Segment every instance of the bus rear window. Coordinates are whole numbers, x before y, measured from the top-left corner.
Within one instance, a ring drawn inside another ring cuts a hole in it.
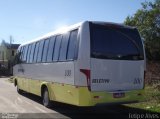
[[[141,39],[137,30],[124,27],[114,27],[102,25],[92,24],[90,24],[91,38],[91,57],[96,58],[102,59],[106,59],[131,60],[142,60],[144,59],[143,52],[143,47]]]

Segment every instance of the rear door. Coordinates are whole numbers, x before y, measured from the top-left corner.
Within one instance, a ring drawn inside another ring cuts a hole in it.
[[[108,25],[90,24],[91,38],[91,90],[94,91],[125,91],[137,89],[142,89],[143,87],[144,71],[144,58],[143,47],[141,39],[137,30],[135,29],[130,28],[122,26],[114,25]]]

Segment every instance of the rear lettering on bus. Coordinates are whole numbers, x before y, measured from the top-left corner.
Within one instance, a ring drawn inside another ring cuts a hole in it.
[[[110,81],[110,79],[94,79],[93,78],[92,83],[109,83]]]

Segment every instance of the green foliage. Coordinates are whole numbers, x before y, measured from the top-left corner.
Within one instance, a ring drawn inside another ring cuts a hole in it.
[[[154,112],[158,112],[159,114],[160,110],[160,83],[156,83],[151,85],[146,85],[145,88],[145,95],[144,93],[145,101],[143,102],[135,103],[131,104],[127,104],[127,106],[131,107],[138,108]]]
[[[136,26],[138,29],[141,35],[144,39],[146,52],[147,58],[151,60],[160,60],[160,0],[156,0],[153,2],[147,2],[142,3],[142,8],[138,10],[137,11],[133,16],[128,16],[125,21],[124,23],[127,25],[132,26]]]

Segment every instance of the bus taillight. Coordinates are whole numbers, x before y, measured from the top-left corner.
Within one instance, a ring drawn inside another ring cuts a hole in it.
[[[144,80],[146,80],[146,71],[144,71]]]
[[[90,87],[90,70],[86,69],[80,69],[80,73],[81,71],[84,75],[85,74],[87,82],[88,90],[90,91],[91,90]]]
[[[144,79],[143,90],[145,88],[146,76],[146,71],[144,71]]]

